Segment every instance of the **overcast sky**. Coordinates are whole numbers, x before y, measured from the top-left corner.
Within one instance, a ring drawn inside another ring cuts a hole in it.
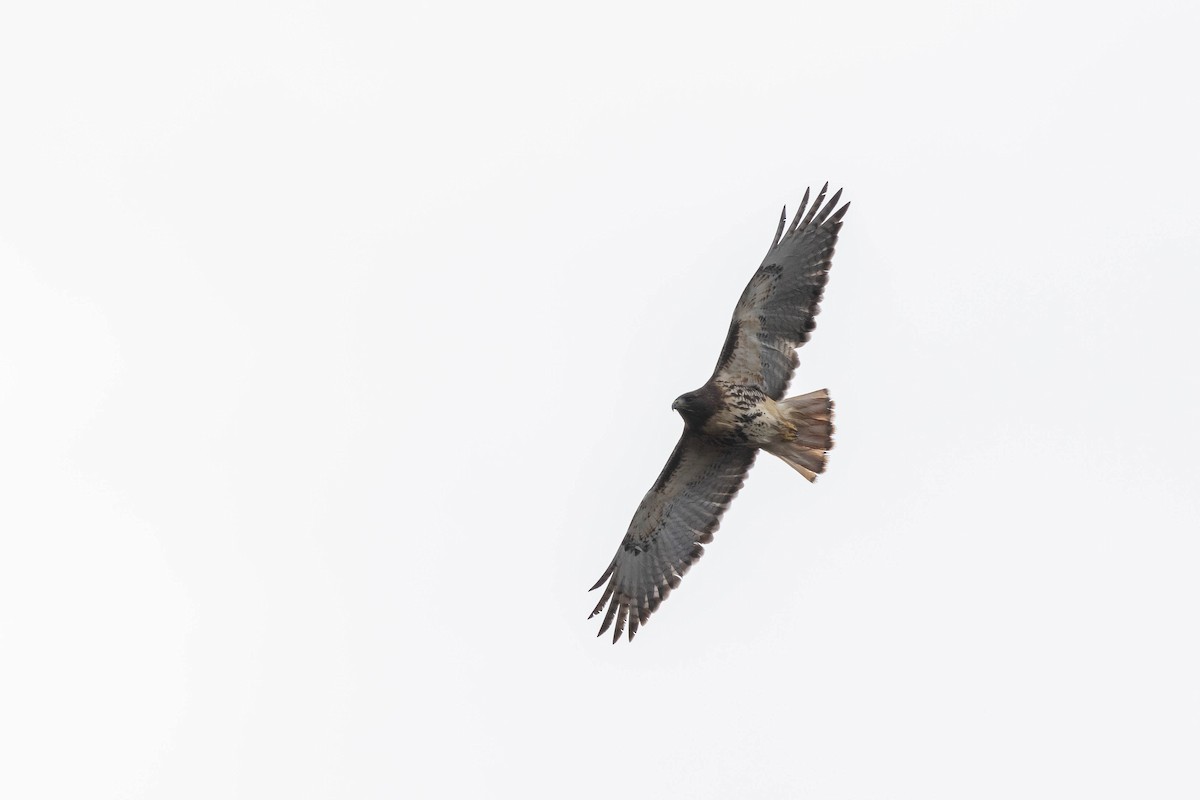
[[[860,798],[1191,797],[1200,793],[1200,492],[1196,302],[1200,274],[1199,11],[1187,3],[750,3],[717,11],[692,4],[399,3],[20,4],[0,16],[0,796],[17,798],[780,797]],[[827,179],[851,201],[816,334],[802,350],[795,394],[827,386],[837,402],[837,441],[827,474],[811,486],[775,458],[761,458],[707,553],[632,644],[596,639],[590,594],[682,428],[669,403],[709,377],[736,298],[767,250],[780,208]]]

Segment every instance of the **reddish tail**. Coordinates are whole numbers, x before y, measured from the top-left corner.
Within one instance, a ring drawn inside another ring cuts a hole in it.
[[[825,470],[827,453],[833,446],[833,403],[826,388],[783,400],[776,404],[785,420],[795,427],[794,438],[766,447],[767,451],[777,456],[811,482],[816,480],[816,476]]]

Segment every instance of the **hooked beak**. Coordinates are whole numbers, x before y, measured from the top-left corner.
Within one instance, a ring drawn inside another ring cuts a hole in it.
[[[678,411],[683,407],[679,399],[677,399],[672,403],[671,408],[674,411]]]

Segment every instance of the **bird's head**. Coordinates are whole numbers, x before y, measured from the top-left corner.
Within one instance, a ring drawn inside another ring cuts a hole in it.
[[[710,385],[707,385],[701,389],[681,395],[672,403],[672,410],[677,411],[690,426],[701,426],[716,410],[716,403],[719,397],[715,388]]]

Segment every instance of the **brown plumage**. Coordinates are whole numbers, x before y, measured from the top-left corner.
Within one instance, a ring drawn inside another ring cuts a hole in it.
[[[826,389],[782,399],[798,362],[795,349],[807,341],[814,327],[834,248],[849,202],[837,208],[841,190],[825,202],[827,183],[805,216],[810,193],[806,191],[799,210],[785,233],[786,209],[780,219],[769,253],[739,298],[713,376],[699,389],[680,396],[671,407],[684,417],[685,430],[655,484],[644,497],[613,560],[592,589],[608,584],[591,617],[605,611],[599,635],[614,625],[614,643],[627,628],[630,641],[704,550],[719,525],[720,518],[741,486],[760,448],[777,456],[811,482],[825,469],[827,451],[832,447],[833,404]]]

